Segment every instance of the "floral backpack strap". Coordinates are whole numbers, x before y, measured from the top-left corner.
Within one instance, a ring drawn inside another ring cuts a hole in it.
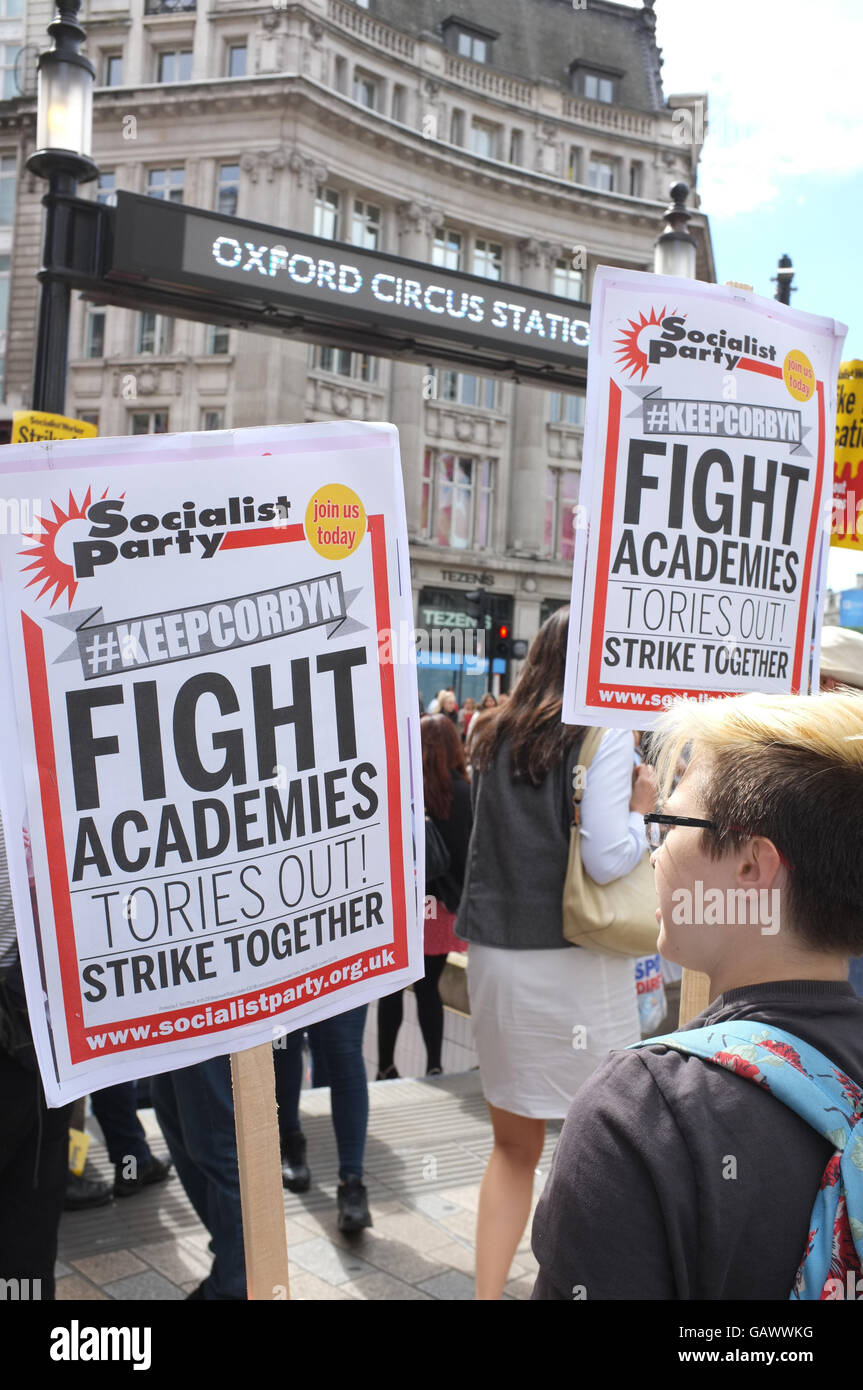
[[[698,1057],[753,1081],[809,1123],[835,1150],[825,1169],[810,1220],[807,1245],[789,1297],[794,1300],[816,1300],[855,1297],[863,1271],[863,1089],[816,1049],[794,1036],[756,1021],[732,1019],[726,1024],[676,1032],[635,1043],[632,1048],[664,1046]]]

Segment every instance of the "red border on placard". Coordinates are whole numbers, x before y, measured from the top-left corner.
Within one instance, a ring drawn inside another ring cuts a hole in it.
[[[178,1028],[170,1037],[205,1039],[239,1025],[246,1003],[297,986],[311,977],[335,973],[335,963],[314,968],[239,995],[85,1029],[67,866],[67,852],[63,832],[43,635],[37,623],[22,610],[22,623],[34,738],[37,751],[39,785],[66,1024],[71,1059],[73,1064],[166,1041],[158,1032],[160,1021],[186,1019],[205,1010],[235,1010],[232,1020],[192,1032]],[[349,976],[352,966],[361,970],[361,978],[388,974],[408,964],[407,917],[404,892],[396,890],[404,881],[399,739],[387,740],[387,787],[393,930],[393,945],[367,949],[339,961],[342,973]],[[377,631],[390,629],[389,595],[385,521],[382,513],[367,517],[372,556],[372,572]],[[220,548],[227,549],[304,540],[304,527],[294,526],[227,533]],[[398,729],[393,664],[379,662],[381,707],[385,729]],[[152,1034],[145,1039],[124,1040],[93,1049],[87,1045],[87,1037],[106,1035],[109,1031],[126,1032],[149,1025]],[[281,1015],[307,1000],[298,998],[278,1010]],[[352,982],[347,978],[331,989],[329,979],[325,991],[330,994]],[[254,1017],[266,1019],[264,1011]]]
[[[617,685],[599,680],[607,605],[609,563],[616,487],[622,392],[614,380],[609,380],[608,422],[597,560],[597,580],[591,624],[585,699],[588,705],[611,709],[656,709],[649,698],[660,693],[656,688],[638,685]],[[807,614],[813,556],[820,514],[815,508],[811,519],[801,579],[801,605],[792,666],[791,693],[799,693],[806,645]],[[816,387],[818,398],[818,445],[814,496],[820,499],[825,459],[825,407],[823,381],[817,380]],[[737,366],[757,373],[782,378],[782,368],[752,359],[743,359]],[[602,701],[600,692],[625,692],[644,698]],[[693,689],[690,693],[693,697],[720,698],[724,695],[741,692],[701,691]],[[671,697],[675,692],[669,690],[661,693]]]

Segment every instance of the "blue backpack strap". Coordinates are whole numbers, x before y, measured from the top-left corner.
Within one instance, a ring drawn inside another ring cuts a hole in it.
[[[809,1239],[791,1298],[846,1297],[832,1284],[825,1295],[830,1280],[841,1286],[848,1270],[863,1271],[863,1088],[840,1070],[824,1054],[792,1035],[758,1021],[734,1019],[704,1028],[679,1031],[633,1044],[632,1048],[664,1046],[721,1066],[759,1085],[809,1123],[835,1150],[825,1171],[810,1221]]]

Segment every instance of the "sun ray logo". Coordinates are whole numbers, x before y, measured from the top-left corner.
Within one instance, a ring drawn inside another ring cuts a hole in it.
[[[57,552],[57,537],[61,529],[67,522],[85,520],[92,501],[91,489],[88,489],[82,503],[78,504],[70,490],[66,511],[53,501],[54,519],[36,517],[36,521],[42,529],[24,538],[29,543],[28,548],[18,553],[31,561],[21,569],[37,571],[26,587],[42,583],[42,587],[36,596],[39,600],[53,587],[54,593],[50,604],[52,608],[63,594],[68,594],[68,606],[70,610],[78,585],[72,565],[61,559]],[[107,496],[107,488],[102,497]]]
[[[629,320],[629,327],[618,336],[616,354],[619,360],[618,365],[622,371],[629,370],[630,379],[640,371],[643,382],[649,366],[646,348],[639,341],[644,328],[660,327],[666,315],[666,307],[658,314],[652,307],[648,318],[641,312],[638,319]]]

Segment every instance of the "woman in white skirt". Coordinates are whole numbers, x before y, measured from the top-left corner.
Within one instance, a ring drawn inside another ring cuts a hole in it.
[[[481,1187],[477,1229],[476,1280],[479,1299],[499,1299],[529,1216],[535,1170],[544,1146],[546,1120],[565,1117],[575,1092],[610,1051],[640,1040],[633,963],[566,944],[562,931],[562,902],[573,810],[574,775],[585,729],[560,723],[569,613],[566,607],[550,617],[536,637],[510,701],[474,721],[472,743],[474,822],[456,931],[468,943],[468,989],[480,1069],[494,1133],[494,1146]],[[625,729],[606,732],[585,779],[581,808],[582,861],[587,872],[601,884],[627,874],[647,849],[642,816],[655,808],[656,783],[652,767],[633,768],[633,735]]]

